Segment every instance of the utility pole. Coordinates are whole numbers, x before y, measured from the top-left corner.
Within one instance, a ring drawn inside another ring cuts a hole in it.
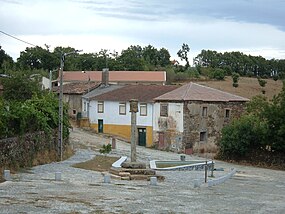
[[[52,89],[52,73],[56,71],[59,71],[57,70],[50,70],[49,73],[49,89],[50,93]]]
[[[131,121],[131,162],[136,162],[136,152],[137,134],[136,118],[136,114],[138,111],[138,100],[134,99],[131,99],[130,102]]]
[[[60,72],[59,77],[60,75],[60,85],[59,102],[59,125],[58,142],[58,152],[60,155],[60,159],[62,162],[63,158],[63,71],[65,59],[65,57],[71,54],[74,54],[79,52],[83,50],[76,50],[68,53],[62,53],[61,56]]]

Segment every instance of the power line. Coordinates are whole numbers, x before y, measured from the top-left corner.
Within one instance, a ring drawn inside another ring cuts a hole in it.
[[[30,45],[35,47],[38,46],[33,44],[20,39],[14,36],[0,30],[1,33],[6,35],[7,36],[8,36],[22,42]]]

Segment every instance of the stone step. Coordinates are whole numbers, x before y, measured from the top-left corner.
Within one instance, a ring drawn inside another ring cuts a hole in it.
[[[130,176],[130,173],[128,172],[119,172],[119,176],[124,177]]]
[[[149,169],[128,169],[122,168],[122,171],[125,172],[129,172],[131,174],[136,175],[134,174],[149,175],[154,175],[156,174],[155,170]]]
[[[145,163],[133,162],[125,162],[121,164],[122,168],[126,168],[137,169],[146,169],[146,165]]]

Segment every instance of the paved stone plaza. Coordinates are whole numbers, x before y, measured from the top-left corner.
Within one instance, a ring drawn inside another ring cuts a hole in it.
[[[204,181],[204,172],[198,171],[170,171],[157,173],[165,176],[165,182],[159,182],[157,186],[152,186],[149,181],[133,181],[111,180],[110,184],[103,183],[102,173],[70,167],[72,164],[92,159],[99,152],[93,151],[96,146],[109,142],[109,139],[75,128],[71,133],[71,140],[76,150],[76,154],[71,158],[60,163],[54,163],[35,167],[29,170],[12,175],[12,180],[0,184],[0,213],[101,213],[272,213],[285,213],[285,172],[281,171],[235,165],[216,161],[215,168],[224,168],[224,171],[214,171],[215,178],[224,176],[233,168],[237,169],[237,173],[230,179],[219,186],[194,188],[194,180]],[[137,149],[139,161],[148,163],[149,160],[180,160],[180,154],[159,151],[138,147]],[[118,141],[116,150],[113,150],[111,155],[125,155],[130,156],[130,144]],[[55,181],[55,172],[61,172],[62,181]],[[186,155],[186,160],[200,159],[196,157]]]

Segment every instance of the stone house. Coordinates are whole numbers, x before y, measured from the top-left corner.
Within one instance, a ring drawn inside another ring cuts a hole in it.
[[[154,99],[155,103],[155,109],[153,137],[154,142],[159,149],[163,149],[170,150],[181,153],[192,154],[194,148],[204,147],[204,145],[215,144],[221,135],[221,129],[234,118],[239,118],[244,109],[245,103],[250,100],[245,98],[194,83],[190,83],[160,96]]]
[[[177,88],[177,86],[154,85],[125,85],[127,86],[114,85],[113,85],[99,87],[83,97],[83,102],[89,102],[89,109],[88,118],[90,127],[100,133],[106,133],[118,136],[130,140],[131,132],[131,117],[129,100],[133,99],[137,99],[139,112],[137,114],[137,123],[138,143],[139,145],[148,147],[152,146],[153,138],[153,134],[154,98],[173,90]],[[82,108],[87,111],[86,104]]]
[[[73,119],[77,119],[78,114],[81,114],[82,110],[82,96],[86,94],[96,88],[100,86],[100,84],[93,82],[86,83],[84,82],[76,82],[72,83],[63,85],[63,102],[67,104],[68,106],[68,113],[69,117]],[[59,87],[54,87],[53,90],[55,93],[59,94]]]

